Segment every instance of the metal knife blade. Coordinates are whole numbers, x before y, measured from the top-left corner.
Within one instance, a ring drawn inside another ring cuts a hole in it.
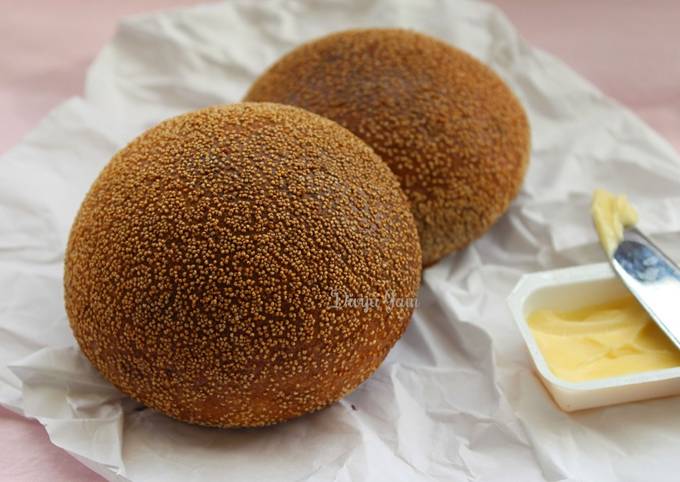
[[[667,256],[650,240],[635,227],[624,228],[623,240],[619,243],[610,260],[615,271],[630,291],[647,311],[651,317],[680,350],[680,267]]]

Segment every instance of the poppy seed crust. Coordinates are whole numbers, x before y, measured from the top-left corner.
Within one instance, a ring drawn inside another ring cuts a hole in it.
[[[257,79],[246,96],[245,100],[276,102],[298,106],[338,122],[368,143],[396,174],[409,200],[419,231],[424,265],[431,265],[444,255],[463,247],[486,232],[505,211],[519,190],[528,164],[530,147],[530,131],[527,117],[520,103],[502,79],[489,68],[468,54],[431,37],[402,29],[365,29],[335,33],[303,45],[284,56]]]
[[[65,304],[73,332],[83,352],[102,375],[122,391],[148,406],[180,420],[209,426],[240,427],[272,424],[320,409],[353,390],[375,370],[407,326],[413,309],[406,304],[367,310],[362,307],[335,307],[334,296],[415,298],[420,281],[421,257],[415,222],[395,176],[366,144],[336,123],[292,106],[246,103],[205,109],[170,119],[145,132],[113,157],[94,183],[83,202],[72,227],[65,258]]]

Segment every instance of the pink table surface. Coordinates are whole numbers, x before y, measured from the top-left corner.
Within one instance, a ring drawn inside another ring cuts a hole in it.
[[[680,2],[673,0],[638,1],[606,0],[579,2],[564,0],[495,0],[527,40],[559,57],[605,92],[633,110],[680,150],[680,31],[677,26],[680,15]],[[0,0],[0,152],[4,152],[18,142],[51,109],[70,96],[81,94],[86,68],[101,47],[113,35],[118,18],[130,14],[199,3],[195,0],[86,0],[36,1]],[[40,424],[20,417],[0,407],[0,481],[92,481],[101,479],[62,450],[52,445]]]

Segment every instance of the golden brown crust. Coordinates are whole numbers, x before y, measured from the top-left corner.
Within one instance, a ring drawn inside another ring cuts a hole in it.
[[[200,424],[227,427],[272,424],[324,407],[355,388],[375,370],[406,327],[412,311],[408,306],[393,309],[333,308],[332,290],[356,297],[382,296],[392,291],[397,298],[415,298],[420,279],[421,259],[416,227],[396,178],[368,146],[338,124],[297,108],[267,104],[240,104],[206,109],[170,119],[144,133],[116,155],[99,176],[81,206],[71,232],[65,260],[65,302],[71,325],[84,354],[106,378],[132,397],[177,419]]]
[[[506,209],[519,190],[528,163],[530,140],[528,120],[522,107],[505,83],[490,69],[469,55],[442,42],[418,33],[396,29],[368,29],[336,33],[296,48],[276,63],[255,82],[245,100],[278,102],[298,106],[334,120],[347,128],[371,145],[398,177],[409,199],[417,222],[425,265],[431,264],[447,253],[461,248],[484,233]]]

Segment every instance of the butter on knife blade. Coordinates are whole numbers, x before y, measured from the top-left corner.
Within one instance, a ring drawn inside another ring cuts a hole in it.
[[[634,226],[638,218],[637,213],[624,196],[615,196],[599,188],[594,194],[591,213],[603,247],[615,272],[652,318],[680,350],[680,268],[653,243]]]

